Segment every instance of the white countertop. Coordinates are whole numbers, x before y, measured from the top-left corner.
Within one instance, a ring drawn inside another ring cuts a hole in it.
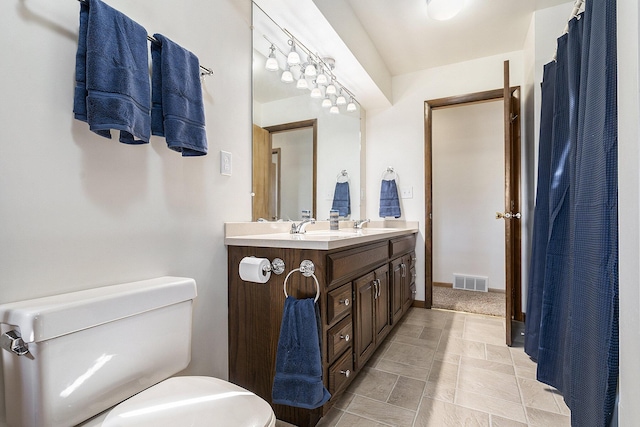
[[[407,235],[418,232],[418,222],[384,220],[386,221],[373,221],[364,225],[360,230],[353,229],[353,221],[341,221],[339,230],[335,231],[329,230],[329,221],[318,221],[314,224],[308,224],[305,234],[290,234],[291,222],[257,222],[225,223],[225,245],[237,246],[310,249],[321,250],[330,250],[379,240]]]

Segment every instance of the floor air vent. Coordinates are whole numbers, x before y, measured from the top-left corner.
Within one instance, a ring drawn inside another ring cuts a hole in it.
[[[488,277],[457,274],[454,274],[453,289],[459,289],[466,290],[488,292]]]

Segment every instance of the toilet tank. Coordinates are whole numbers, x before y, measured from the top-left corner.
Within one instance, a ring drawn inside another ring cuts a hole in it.
[[[28,354],[21,356],[1,349],[4,377],[7,424],[14,427],[47,426],[71,426],[91,417],[160,381],[186,368],[190,361],[192,301],[196,296],[196,285],[193,279],[177,277],[162,277],[153,279],[98,288],[0,305],[0,334],[15,330],[21,335],[28,347]]]

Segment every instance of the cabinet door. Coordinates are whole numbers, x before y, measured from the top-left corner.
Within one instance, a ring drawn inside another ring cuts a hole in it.
[[[402,266],[403,261],[401,257],[391,261],[391,321],[393,325],[401,316],[403,308],[403,287],[402,274],[404,270]]]
[[[391,329],[390,324],[390,297],[389,274],[389,267],[387,263],[385,265],[375,270],[375,280],[377,293],[375,296],[375,318],[376,346],[384,339]]]
[[[354,338],[356,370],[361,369],[375,349],[375,338],[374,331],[375,327],[374,320],[374,314],[375,298],[377,291],[374,285],[375,276],[374,272],[372,272],[354,281],[354,287],[356,294],[356,333]]]
[[[416,288],[415,283],[416,274],[415,265],[415,252],[413,252],[402,257],[402,263],[405,265],[404,270],[404,274],[402,286],[402,309],[404,313],[410,308],[414,301]]]

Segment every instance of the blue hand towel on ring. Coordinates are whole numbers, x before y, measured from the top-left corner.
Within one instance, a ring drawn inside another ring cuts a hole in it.
[[[400,218],[401,214],[397,186],[395,180],[382,180],[381,187],[380,199],[379,216],[383,218],[388,217]]]
[[[285,302],[276,358],[276,371],[272,391],[272,399],[273,403],[310,409],[318,408],[328,401],[331,396],[324,386],[322,378],[322,361],[320,347],[320,319],[318,307],[313,298],[297,299],[288,295]]]

